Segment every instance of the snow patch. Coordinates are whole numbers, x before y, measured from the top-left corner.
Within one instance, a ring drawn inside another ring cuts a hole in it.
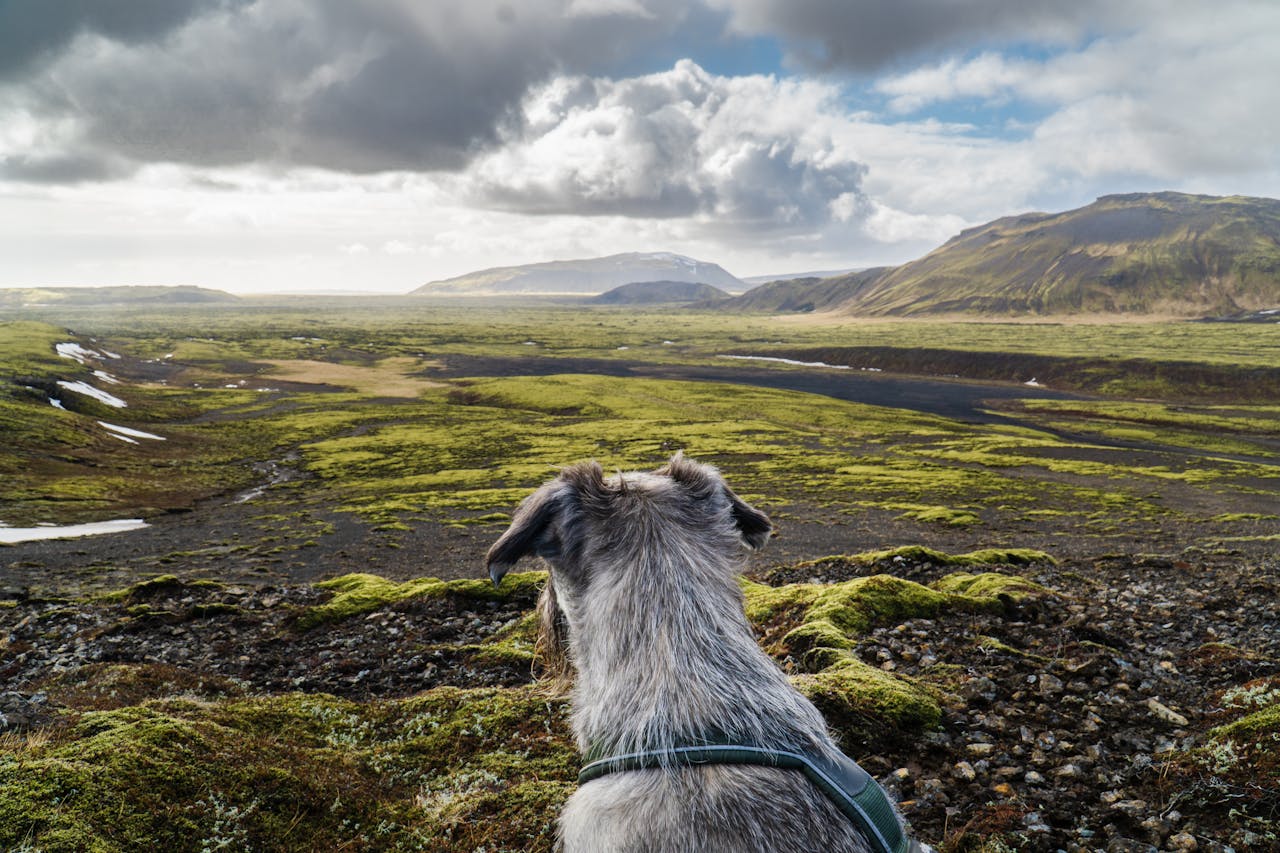
[[[128,531],[148,527],[147,523],[141,519],[124,519],[75,525],[55,526],[40,526],[32,528],[13,528],[0,524],[0,543],[7,543],[11,544],[29,541],[78,537]]]
[[[848,365],[834,365],[819,361],[809,362],[777,357],[742,355],[721,355],[718,357],[739,360],[750,360],[786,364],[796,366],[817,367],[847,370],[853,369]]]
[[[128,407],[126,402],[110,394],[82,381],[72,382],[60,380],[56,383],[67,390],[94,398],[112,407],[121,408]]]
[[[779,357],[725,354],[717,354],[721,358],[760,361],[784,364],[795,366],[824,368],[842,370],[853,370],[852,365],[832,364],[819,361],[808,362]],[[868,367],[859,367],[858,370],[864,372],[882,372],[882,368]]]
[[[96,351],[88,349],[74,342],[67,342],[54,345],[58,355],[62,357],[71,359],[82,365],[87,365],[87,359],[92,359],[103,358],[102,354]]]
[[[98,424],[113,433],[118,433],[124,436],[128,436],[152,440],[165,441],[165,437],[142,431],[101,421],[97,421]]]
[[[60,399],[54,398],[48,398],[51,405],[57,408],[66,411],[65,407]]]
[[[104,371],[98,370],[93,371],[93,375],[99,379],[112,384],[121,384],[120,380],[117,379]]]

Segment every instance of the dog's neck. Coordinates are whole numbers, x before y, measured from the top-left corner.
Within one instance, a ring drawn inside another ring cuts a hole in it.
[[[693,543],[676,563],[670,550],[649,557],[665,564],[629,566],[610,583],[594,585],[576,602],[571,641],[576,670],[573,722],[580,748],[601,747],[625,751],[654,750],[695,742],[714,734],[770,748],[824,747],[830,744],[823,721],[815,708],[792,689],[782,672],[759,648],[744,614],[742,596],[736,580],[738,565]]]

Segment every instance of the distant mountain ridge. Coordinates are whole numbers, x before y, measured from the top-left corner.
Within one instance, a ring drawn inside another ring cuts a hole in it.
[[[24,307],[42,305],[82,306],[104,304],[199,304],[240,302],[240,298],[228,292],[190,285],[173,286],[128,286],[0,288],[0,307]]]
[[[953,314],[993,316],[1097,314],[1162,315],[1189,317],[1234,315],[1280,307],[1280,201],[1264,198],[1203,196],[1166,192],[1103,196],[1088,206],[1058,214],[1034,213],[1007,217],[964,231],[924,257],[903,265],[824,279],[768,284],[715,306],[721,310],[828,311],[865,316],[911,316]]]
[[[652,253],[627,253],[598,258],[571,260],[492,268],[425,284],[412,291],[409,295],[500,295],[504,294],[595,295],[629,283],[660,281],[693,282],[707,284],[725,291],[740,293],[748,286],[718,265],[667,252]]]

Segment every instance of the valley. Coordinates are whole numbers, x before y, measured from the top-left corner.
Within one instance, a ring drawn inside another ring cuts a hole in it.
[[[1280,410],[1272,379],[1279,341],[1275,324],[860,322],[669,309],[259,297],[224,305],[0,310],[1,521],[16,526],[146,518],[148,527],[104,536],[0,544],[0,714],[0,843],[50,849],[122,849],[227,838],[266,849],[543,850],[576,768],[562,703],[533,684],[532,598],[542,579],[532,570],[495,592],[483,576],[483,555],[522,498],[566,462],[595,457],[608,469],[654,468],[677,450],[718,466],[738,492],[773,518],[777,537],[749,561],[743,591],[762,642],[823,710],[849,750],[892,787],[920,835],[948,851],[978,850],[993,837],[1020,849],[1086,849],[1099,834],[1161,845],[1185,834],[1209,850],[1256,849],[1275,833],[1274,700],[1240,699],[1280,695],[1280,625],[1276,621]],[[851,663],[830,671],[797,645],[804,607],[768,603],[814,595],[815,583],[869,618],[847,641]],[[149,785],[171,797],[197,789],[206,805],[177,818],[136,793]],[[120,408],[62,383],[109,389]],[[276,778],[288,797],[263,795],[262,778]],[[131,818],[104,822],[106,804]]]

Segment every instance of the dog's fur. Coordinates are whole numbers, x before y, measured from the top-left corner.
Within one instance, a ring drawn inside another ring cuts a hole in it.
[[[694,743],[714,732],[742,742],[777,749],[838,752],[817,709],[790,685],[781,670],[759,647],[747,622],[738,581],[742,546],[761,548],[772,532],[768,518],[733,494],[715,469],[677,455],[654,473],[626,473],[606,478],[595,461],[570,466],[523,501],[506,533],[489,549],[488,563],[495,582],[523,556],[537,554],[551,565],[550,579],[540,598],[540,651],[549,677],[566,682],[574,672],[572,725],[580,750],[602,745],[610,755]],[[863,853],[869,848],[850,820],[798,771],[763,767],[717,765],[617,772],[586,783],[570,798],[560,817],[559,849],[568,853],[744,853],[775,851]]]

